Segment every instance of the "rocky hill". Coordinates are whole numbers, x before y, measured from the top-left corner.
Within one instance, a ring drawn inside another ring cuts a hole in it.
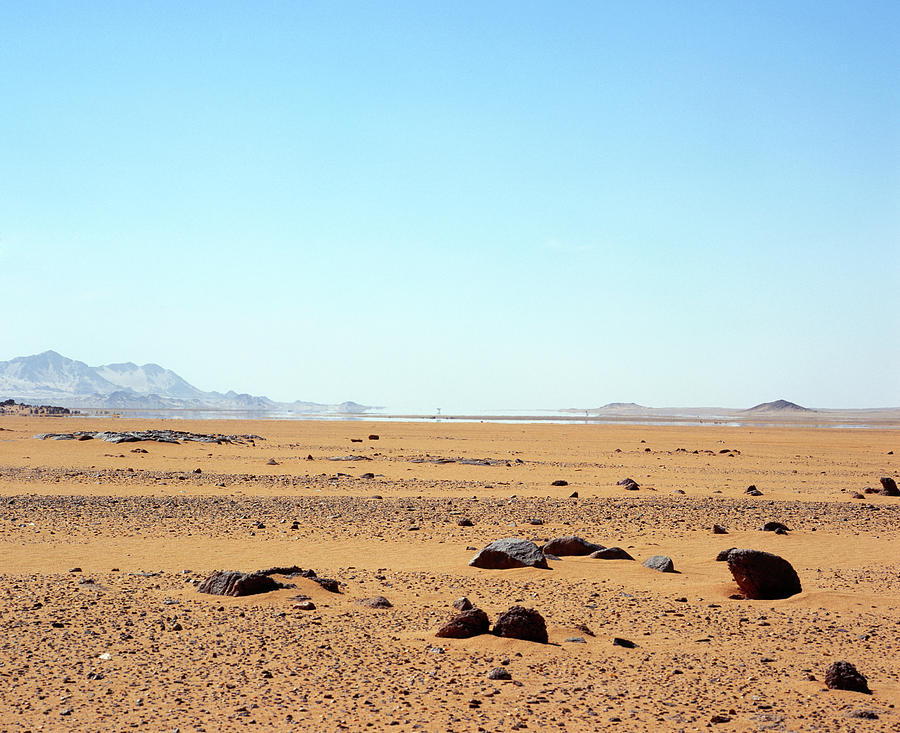
[[[29,402],[47,402],[69,408],[139,409],[160,409],[285,411],[301,413],[363,413],[372,408],[353,402],[326,404],[306,401],[276,402],[266,397],[228,391],[223,393],[198,389],[173,371],[152,363],[139,366],[131,362],[110,364],[92,367],[83,362],[67,358],[54,351],[47,351],[40,354],[0,362],[0,397]]]

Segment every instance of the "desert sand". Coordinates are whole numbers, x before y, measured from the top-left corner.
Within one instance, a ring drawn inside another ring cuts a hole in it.
[[[0,730],[209,731],[245,729],[452,731],[722,730],[847,731],[900,730],[900,499],[862,491],[898,473],[899,431],[758,427],[282,421],[163,421],[11,416],[0,418],[0,625]],[[563,557],[544,569],[484,570],[467,565],[476,550],[499,538],[520,537],[537,541],[569,534],[627,550],[637,561]],[[468,639],[438,639],[434,632],[456,613],[450,603],[464,595],[494,619],[513,604],[537,609],[547,621],[548,645],[484,635]],[[737,586],[717,552],[732,547],[766,550],[789,560],[800,577],[803,593],[781,600],[736,600]],[[214,570],[253,570],[293,564],[340,582],[340,593],[330,593],[311,579],[276,577],[297,587],[241,598],[199,594],[195,587]],[[241,444],[37,440],[37,433],[151,428],[261,436]],[[825,688],[825,669],[835,660],[848,660],[867,677],[872,695]],[[652,554],[672,557],[677,573],[659,573],[640,564]],[[356,601],[383,595],[393,607],[373,610]],[[759,530],[772,519],[788,525],[787,535]],[[489,670],[506,667],[512,680],[488,680]],[[640,484],[636,492],[616,484],[627,476]],[[297,597],[312,600],[315,610],[302,610]],[[631,640],[635,648],[613,645],[615,637]],[[752,483],[763,495],[744,493]],[[714,522],[729,533],[712,534]]]

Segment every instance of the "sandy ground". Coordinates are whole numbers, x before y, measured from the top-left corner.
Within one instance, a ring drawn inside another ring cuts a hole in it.
[[[786,428],[329,422],[202,422],[3,417],[0,421],[0,731],[71,730],[215,731],[240,729],[489,731],[598,730],[900,730],[900,499],[860,493],[883,476],[898,476],[899,431]],[[480,570],[466,565],[476,549],[505,536],[542,540],[568,534],[628,550],[639,562],[567,557],[550,563],[552,569]],[[780,601],[731,600],[737,588],[716,553],[731,546],[768,550],[789,559],[801,578],[803,593]],[[464,640],[438,639],[434,632],[455,613],[450,604],[464,594],[494,619],[514,603],[535,608],[547,619],[548,645],[485,636]],[[194,584],[216,569],[254,570],[296,564],[343,583],[338,595],[308,579],[291,579],[297,587],[239,599],[198,594]],[[260,435],[251,445],[35,440],[34,433],[149,428]],[[828,664],[846,658],[867,676],[873,695],[826,690],[823,681]],[[671,556],[679,573],[662,574],[639,564],[655,553]],[[354,602],[379,594],[394,607],[375,611]],[[759,531],[768,519],[789,525],[787,536]],[[513,681],[490,681],[486,672],[502,664]],[[635,493],[615,484],[628,476],[642,485]],[[317,608],[300,611],[297,596],[308,596]],[[632,640],[636,648],[613,646],[614,636]],[[713,522],[729,528],[726,536],[711,533]],[[744,495],[751,483],[764,495]]]

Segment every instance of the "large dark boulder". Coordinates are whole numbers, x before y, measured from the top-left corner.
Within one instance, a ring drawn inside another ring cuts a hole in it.
[[[900,496],[900,492],[894,479],[890,477],[882,477],[880,480],[882,487],[881,494],[887,496]]]
[[[440,628],[436,634],[437,637],[446,638],[469,638],[489,632],[490,622],[485,612],[480,609],[471,609],[458,614]]]
[[[588,555],[593,552],[604,549],[602,545],[591,543],[577,536],[563,536],[552,539],[544,544],[541,549],[546,554],[550,554],[558,556],[579,556]]]
[[[590,554],[591,558],[611,560],[623,559],[624,560],[634,560],[634,558],[625,550],[619,547],[610,547],[595,551]]]
[[[499,616],[493,628],[493,633],[498,636],[542,643],[548,643],[548,637],[545,621],[539,612],[534,609],[527,609],[521,606],[513,606],[508,610]]]
[[[830,689],[850,690],[867,694],[871,694],[866,678],[850,663],[846,661],[837,661],[828,667],[825,674],[825,685]]]
[[[751,599],[774,599],[785,598],[801,592],[802,588],[797,573],[788,561],[774,554],[750,549],[732,549],[727,556],[727,563],[734,579],[745,596]]]
[[[470,566],[487,569],[504,569],[524,567],[549,568],[546,558],[540,548],[534,543],[528,540],[517,538],[507,538],[495,541],[478,552],[469,562]]]
[[[197,591],[201,593],[229,596],[245,596],[259,594],[279,589],[285,586],[270,577],[260,573],[244,573],[236,571],[217,571],[212,574],[198,586]]]

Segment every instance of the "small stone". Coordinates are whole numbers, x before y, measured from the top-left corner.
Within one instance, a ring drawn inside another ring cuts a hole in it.
[[[71,573],[81,573],[83,568],[79,567],[72,567],[74,568],[70,568],[68,572]]]
[[[608,547],[592,552],[589,556],[590,558],[610,560],[634,560],[634,558],[625,550],[619,547]]]
[[[723,526],[718,524],[713,524],[712,530],[714,534],[726,534],[728,533],[727,529]]]
[[[568,485],[568,482],[565,480],[554,480],[551,484],[551,486],[558,487],[563,487]]]
[[[384,596],[376,596],[370,598],[358,599],[356,603],[367,608],[376,609],[384,609],[391,608],[392,604]]]
[[[472,610],[474,607],[470,600],[466,597],[462,597],[452,602],[452,607],[459,611],[465,611]]]
[[[307,611],[316,610],[316,605],[312,601],[308,600],[303,600],[305,601],[300,601],[295,604],[295,608],[299,610]]]
[[[631,649],[636,647],[635,643],[629,640],[622,638],[618,637],[614,637],[613,641],[613,645]]]
[[[579,498],[579,495],[577,491],[573,491],[569,496],[569,498]]]
[[[509,671],[504,667],[495,667],[490,670],[487,675],[488,679],[495,680],[511,680],[512,677]]]
[[[443,625],[436,634],[437,637],[462,639],[469,638],[489,632],[490,622],[485,612],[480,609],[471,609],[462,612]]]
[[[578,637],[568,637],[563,641],[569,643],[578,643],[585,644],[587,643],[584,637],[576,636]]]
[[[468,518],[461,518],[457,521],[457,525],[461,527],[469,527],[473,526],[472,520]]]
[[[665,573],[671,573],[675,572],[674,564],[671,558],[667,556],[656,555],[649,558],[642,563],[644,567],[646,567]]]
[[[604,549],[603,546],[589,542],[577,536],[571,535],[552,539],[544,544],[541,548],[545,555],[550,554],[558,556],[582,556],[591,554],[593,552]]]
[[[279,463],[273,458],[266,463],[266,465],[270,465],[274,466],[275,465],[279,465]]]
[[[875,711],[864,709],[859,709],[861,710],[856,710],[849,713],[848,717],[859,719],[875,720],[879,719],[879,715]]]

